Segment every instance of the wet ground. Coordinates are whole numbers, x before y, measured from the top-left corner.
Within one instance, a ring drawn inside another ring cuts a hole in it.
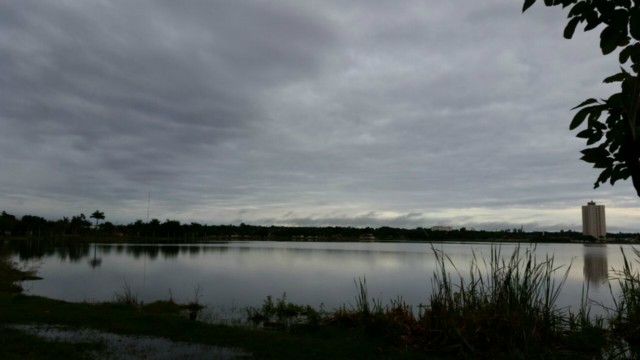
[[[51,341],[59,341],[69,343],[102,343],[106,348],[99,353],[91,353],[91,358],[108,360],[167,359],[215,359],[219,360],[242,359],[251,358],[249,354],[240,349],[219,347],[210,345],[176,342],[160,337],[122,335],[97,331],[92,329],[78,329],[60,326],[44,325],[11,325],[14,329],[36,335]]]

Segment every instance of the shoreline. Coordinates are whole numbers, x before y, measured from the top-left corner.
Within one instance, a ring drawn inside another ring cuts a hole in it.
[[[476,239],[460,238],[438,239],[378,239],[366,240],[355,238],[345,238],[317,237],[310,239],[289,238],[283,237],[279,238],[243,237],[209,237],[205,239],[198,239],[174,237],[160,238],[118,237],[94,236],[36,237],[0,236],[0,241],[18,242],[41,241],[82,244],[117,244],[130,245],[171,244],[200,244],[228,242],[285,242],[308,243],[433,243],[455,243],[464,244],[483,243],[498,244],[502,243],[539,244],[582,244],[605,245],[627,245],[640,244],[640,238],[627,239],[587,240],[560,238],[551,237],[543,238],[490,238]]]
[[[435,359],[484,356],[488,354],[502,358],[526,354],[557,358],[592,358],[598,354],[622,349],[637,354],[633,327],[637,323],[621,309],[605,324],[601,318],[591,319],[586,307],[574,313],[563,312],[556,308],[544,287],[549,286],[551,273],[555,271],[553,261],[533,262],[533,268],[520,266],[531,263],[532,255],[515,252],[507,262],[492,258],[492,267],[484,272],[472,262],[472,272],[477,278],[458,288],[453,286],[446,275],[444,257],[437,258],[442,267],[442,278],[436,273],[433,278],[439,290],[426,305],[422,314],[416,316],[400,299],[383,305],[368,295],[366,280],[360,282],[355,305],[341,307],[330,312],[321,312],[311,307],[288,303],[285,298],[267,298],[261,307],[252,309],[250,316],[259,326],[217,325],[191,320],[201,310],[198,303],[178,304],[171,300],[160,300],[144,304],[126,291],[113,302],[69,302],[22,294],[20,290],[0,291],[0,357],[4,359],[35,358],[77,358],[106,349],[103,341],[89,339],[79,344],[62,341],[52,342],[28,332],[16,331],[16,326],[51,326],[69,329],[92,329],[105,333],[132,336],[162,337],[175,342],[239,349],[258,359],[416,359],[428,356]],[[12,267],[6,257],[0,264],[8,264],[13,277],[0,277],[0,283],[23,281],[28,273]],[[626,279],[634,285],[640,275],[624,268]],[[637,289],[631,289],[624,301],[640,300]],[[554,283],[549,290],[552,295],[563,286]],[[60,355],[51,356],[52,348]]]

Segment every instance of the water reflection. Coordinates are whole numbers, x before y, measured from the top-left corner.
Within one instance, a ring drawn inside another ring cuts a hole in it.
[[[354,256],[375,258],[381,253],[398,253],[398,249],[379,249],[357,246],[349,247],[342,243],[332,248],[297,246],[295,242],[290,246],[280,243],[280,246],[275,246],[271,243],[265,245],[247,242],[246,244],[230,244],[226,242],[216,242],[195,244],[79,244],[37,240],[31,241],[17,241],[7,242],[12,253],[18,256],[20,261],[32,261],[54,256],[63,261],[79,262],[85,259],[89,259],[89,263],[93,269],[102,265],[101,255],[107,256],[114,251],[119,255],[128,255],[137,260],[158,260],[161,256],[162,260],[175,259],[180,255],[188,255],[192,257],[210,253],[223,254],[231,251],[246,254],[258,251],[264,254],[286,254],[298,256],[304,256],[320,252],[333,256]],[[430,248],[423,249],[430,253]]]
[[[93,246],[94,253],[93,257],[94,258],[89,261],[90,266],[94,269],[98,267],[102,264],[102,258],[97,258],[97,246],[95,243]]]
[[[454,279],[468,274],[471,261],[476,256],[480,262],[489,261],[495,243],[441,243],[433,245],[426,243],[332,243],[249,241],[184,244],[69,244],[44,241],[19,241],[11,244],[11,252],[15,259],[24,262],[35,261],[42,264],[37,271],[45,279],[33,283],[30,293],[71,301],[96,300],[111,300],[126,282],[141,300],[148,301],[168,298],[171,293],[177,301],[191,301],[196,288],[203,288],[203,302],[212,305],[259,306],[267,295],[280,296],[286,291],[288,301],[316,306],[324,303],[326,310],[353,302],[355,293],[354,279],[366,277],[370,295],[386,302],[399,296],[412,305],[416,306],[427,301],[432,291],[431,280],[437,269],[432,247],[444,252],[454,265],[447,267]],[[598,289],[607,279],[608,268],[620,268],[622,261],[619,252],[611,251],[606,245],[560,244],[539,244],[534,251],[539,259],[553,253],[556,265],[563,267],[555,275],[562,276],[565,268],[574,263],[559,299],[559,307],[577,305],[585,284],[590,284],[589,299],[597,303],[610,304],[610,292]],[[508,257],[521,245],[504,243],[499,246],[503,257]],[[583,270],[575,257],[583,252]],[[617,284],[611,283],[615,293]]]
[[[41,240],[27,240],[25,241],[9,241],[7,244],[12,254],[17,255],[18,259],[26,262],[55,256],[62,261],[69,261],[73,263],[77,263],[90,256],[90,246],[87,244],[79,244]]]
[[[591,287],[598,289],[600,286],[608,281],[608,270],[607,249],[607,245],[601,244],[595,244],[591,245],[584,245],[583,252],[584,261],[583,274],[585,279]]]

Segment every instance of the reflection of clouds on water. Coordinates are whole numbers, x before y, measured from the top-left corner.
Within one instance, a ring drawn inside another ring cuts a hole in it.
[[[250,241],[183,244],[89,244],[60,246],[48,241],[17,242],[11,249],[13,258],[22,263],[35,260],[42,262],[37,271],[44,279],[33,283],[31,293],[69,301],[93,300],[98,301],[112,300],[115,292],[121,292],[125,280],[140,300],[148,301],[172,298],[185,302],[192,301],[195,288],[203,289],[203,303],[219,306],[259,306],[268,295],[279,297],[286,292],[288,301],[316,306],[323,303],[326,309],[352,304],[357,293],[354,280],[366,277],[370,295],[385,302],[400,296],[409,304],[416,306],[427,301],[432,291],[433,274],[439,271],[433,250],[443,251],[446,256],[446,270],[455,282],[461,277],[468,279],[471,262],[475,259],[485,275],[490,266],[492,253],[499,252],[499,258],[508,261],[517,248],[522,256],[528,250],[532,250],[539,262],[551,256],[559,270],[553,274],[555,281],[561,281],[566,269],[574,263],[557,302],[558,307],[578,306],[584,285],[591,284],[588,296],[593,302],[610,304],[611,296],[606,285],[608,267],[619,269],[624,265],[621,253],[614,248],[609,255],[606,245],[588,246],[580,244],[448,243],[331,243]],[[618,292],[615,281],[611,283],[614,293]],[[582,251],[584,257],[576,259]]]
[[[584,278],[588,281],[590,286],[597,288],[602,284],[606,282],[608,278],[607,246],[602,244],[596,245],[584,245],[584,265],[583,270]]]

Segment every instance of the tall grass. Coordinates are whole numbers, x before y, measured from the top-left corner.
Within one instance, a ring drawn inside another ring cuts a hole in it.
[[[543,358],[565,354],[569,357],[600,357],[604,335],[602,318],[592,319],[585,294],[582,308],[574,315],[556,306],[557,299],[570,271],[570,265],[560,266],[555,264],[553,256],[547,256],[542,260],[535,259],[535,248],[523,250],[517,248],[508,256],[503,256],[500,247],[493,247],[489,259],[480,258],[474,253],[468,273],[463,275],[456,267],[455,263],[443,252],[433,248],[438,267],[432,278],[433,293],[417,315],[400,297],[384,307],[379,299],[370,299],[365,280],[357,281],[356,305],[349,308],[343,306],[327,316],[327,323],[340,326],[358,326],[393,343],[399,348],[417,347],[446,358],[460,357],[465,358]]]
[[[541,349],[547,349],[554,343],[559,333],[564,330],[563,314],[555,305],[561,289],[567,278],[570,266],[566,266],[560,280],[556,281],[555,273],[563,268],[554,264],[554,258],[548,256],[542,261],[538,261],[534,255],[535,249],[526,249],[523,253],[518,246],[509,258],[503,258],[499,247],[493,247],[489,262],[479,260],[474,252],[467,279],[459,273],[451,259],[440,251],[433,249],[439,269],[434,273],[433,282],[434,292],[422,317],[426,331],[425,347],[443,349],[451,352],[481,354],[489,352],[504,351],[520,353],[524,355],[533,353],[539,354]],[[457,282],[453,282],[449,267],[454,269],[457,276]]]
[[[612,313],[609,317],[609,322],[612,340],[612,345],[609,351],[612,358],[640,358],[640,272],[634,268],[621,247],[624,262],[622,270],[614,270],[614,279],[618,282],[620,289],[617,298],[612,295],[614,299],[614,307]],[[640,250],[633,247],[632,251],[636,254],[636,263],[640,263]]]
[[[334,326],[349,327],[362,327],[371,335],[381,338],[385,341],[391,343],[402,350],[415,345],[415,340],[420,338],[421,329],[411,307],[405,303],[401,297],[390,301],[389,305],[383,305],[381,298],[369,297],[366,278],[359,279],[355,283],[357,293],[354,304],[348,307],[344,305],[330,313],[324,318],[324,323]]]
[[[137,307],[141,306],[143,303],[139,300],[138,295],[134,293],[127,281],[124,278],[121,292],[114,292],[114,298],[115,302],[132,306]]]

